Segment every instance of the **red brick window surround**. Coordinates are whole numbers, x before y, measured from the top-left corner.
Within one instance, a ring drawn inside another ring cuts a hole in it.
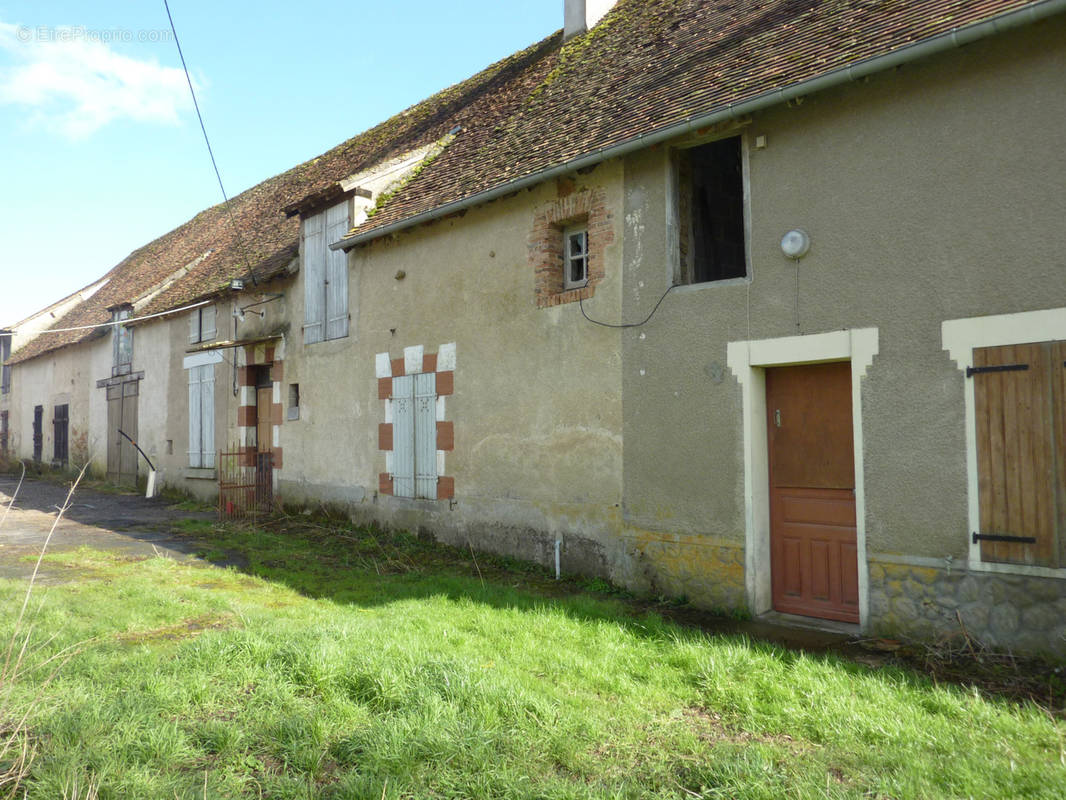
[[[597,285],[604,277],[605,249],[613,240],[612,215],[606,204],[606,191],[602,188],[584,189],[571,192],[536,209],[528,246],[529,263],[534,273],[535,302],[539,309],[591,298]],[[577,228],[587,228],[587,267],[588,283],[584,287],[566,288],[564,265],[565,232]],[[561,182],[560,193],[565,191]]]

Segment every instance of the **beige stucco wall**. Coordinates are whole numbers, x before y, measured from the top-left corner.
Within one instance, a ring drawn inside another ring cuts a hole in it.
[[[604,573],[618,529],[622,462],[619,334],[583,321],[576,303],[538,310],[528,245],[536,210],[558,198],[555,182],[467,213],[354,251],[349,260],[351,334],[345,339],[304,346],[301,337],[303,285],[301,275],[291,291],[293,335],[286,340],[285,383],[300,383],[301,419],[282,426],[283,463],[281,490],[289,498],[311,496],[351,503],[356,512],[410,527],[428,526],[457,541],[469,536],[477,545],[542,560],[545,537],[574,538],[568,557]],[[378,449],[378,424],[385,421],[384,404],[378,397],[374,355],[385,352],[400,359],[405,347],[421,345],[432,354],[444,343],[456,343],[455,393],[446,398],[446,419],[455,422],[455,450],[447,454],[444,474],[455,478],[455,501],[421,502],[378,495],[378,474],[385,471],[385,454]],[[605,249],[606,278],[587,305],[589,313],[608,320],[618,319],[621,299],[620,263],[622,166],[613,162],[578,178],[574,190],[602,188],[614,213],[615,241]]]
[[[942,347],[942,320],[1065,306],[1066,196],[1066,96],[1059,87],[1066,70],[1066,22],[1059,18],[759,114],[743,129],[749,204],[751,280],[676,288],[644,327],[621,331],[593,326],[574,303],[538,310],[528,246],[536,212],[559,197],[556,182],[355,249],[349,257],[350,336],[309,346],[303,345],[303,273],[234,298],[241,305],[285,292],[235,325],[225,302],[218,306],[219,337],[249,340],[278,332],[274,347],[283,368],[274,399],[287,407],[289,384],[300,385],[299,416],[280,423],[278,483],[282,500],[341,503],[356,517],[435,533],[446,540],[547,562],[556,537],[563,541],[563,570],[604,574],[638,590],[685,596],[704,606],[745,606],[746,504],[741,389],[727,359],[728,343],[860,328],[877,328],[878,352],[862,382],[864,533],[875,612],[882,619],[911,619],[914,600],[884,563],[926,578],[958,602],[991,606],[948,568],[966,559],[968,533],[962,375]],[[609,322],[642,320],[671,283],[676,254],[670,148],[660,146],[574,177],[574,190],[601,189],[613,217],[614,240],[605,250],[605,278],[585,310]],[[455,449],[446,454],[443,474],[455,478],[454,501],[413,501],[380,494],[378,475],[387,469],[377,437],[385,406],[378,396],[375,355],[399,358],[413,345],[431,353],[455,343],[455,392],[446,398],[444,419],[455,423]],[[139,437],[170,483],[209,497],[217,490],[211,476],[188,477],[187,316],[137,327],[133,369],[143,371]],[[95,381],[110,374],[109,338],[20,365],[15,373],[12,445],[26,451],[33,405],[63,393],[72,374],[71,422],[85,418],[94,456],[106,465],[106,402]],[[215,367],[217,448],[238,441],[233,372],[246,356],[237,348]],[[798,265],[781,256],[779,238],[794,226],[810,232],[813,249]],[[1061,603],[1061,582],[1038,590]],[[991,631],[1010,629],[1009,620],[989,623]]]
[[[208,501],[217,500],[217,453],[222,451],[230,440],[229,426],[234,422],[236,402],[232,390],[235,353],[233,348],[218,349],[211,355],[214,380],[213,406],[216,461],[216,468],[190,468],[188,369],[190,355],[187,351],[200,345],[189,341],[190,313],[186,312],[145,323],[135,346],[135,365],[140,354],[144,359],[145,377],[141,387],[140,422],[140,443],[156,466],[161,484],[187,492]],[[216,303],[216,341],[231,339],[233,334],[232,302],[225,298]],[[165,415],[159,416],[160,408],[165,408]]]
[[[745,130],[750,201],[751,282],[687,287],[673,291],[647,327],[624,333],[625,520],[635,529],[690,532],[744,546],[745,530],[741,389],[726,363],[726,343],[876,326],[881,344],[862,386],[867,548],[872,559],[884,554],[964,561],[968,538],[962,374],[941,347],[942,320],[1066,306],[1066,192],[1066,96],[1060,88],[1066,69],[1066,22],[1060,19],[953,52],[757,116]],[[670,270],[668,152],[643,152],[626,162],[625,317],[641,319],[666,287]],[[796,226],[809,232],[812,250],[797,266],[779,252],[780,236]],[[755,136],[766,136],[766,149],[753,149]]]
[[[54,452],[54,406],[65,403],[69,405],[69,448],[70,464],[80,468],[88,458],[99,472],[106,470],[106,442],[103,426],[106,421],[106,405],[95,403],[95,380],[110,372],[110,339],[105,337],[55,351],[39,358],[13,365],[11,391],[8,396],[9,422],[11,434],[9,445],[15,457],[30,460],[33,455],[32,427],[34,406],[42,405],[44,409],[42,459],[43,463],[51,463]]]

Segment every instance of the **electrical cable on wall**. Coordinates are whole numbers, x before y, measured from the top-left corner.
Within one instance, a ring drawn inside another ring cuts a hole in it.
[[[164,0],[164,5],[168,18],[175,43],[187,81],[190,93],[211,161],[224,201],[224,207],[234,231],[238,247],[245,261],[254,286],[259,286],[254,270],[245,250],[239,228],[233,219],[229,198],[226,192],[207,132],[184,56],[180,44],[174,23],[167,0]]]
[[[620,329],[640,327],[647,323],[656,312],[668,293],[678,286],[675,284],[668,287],[648,315],[643,321],[636,323],[619,323],[621,324],[608,323],[593,319],[586,313],[583,307],[583,299],[579,297],[579,307],[582,314],[586,320],[593,324],[609,328]],[[590,282],[586,281],[585,285],[581,288],[586,288]]]

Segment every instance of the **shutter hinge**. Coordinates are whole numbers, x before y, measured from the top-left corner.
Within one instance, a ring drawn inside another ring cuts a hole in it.
[[[981,541],[985,541],[1032,544],[1038,540],[1034,537],[1015,536],[1002,534],[980,534],[974,531],[972,535],[972,540],[975,544]]]
[[[1029,364],[1009,364],[1005,365],[996,365],[975,367],[971,366],[966,368],[966,376],[971,377],[976,374],[1017,371],[1025,371],[1029,369]]]

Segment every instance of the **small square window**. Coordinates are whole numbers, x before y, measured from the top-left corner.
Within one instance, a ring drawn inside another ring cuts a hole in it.
[[[289,384],[287,418],[289,420],[298,420],[300,417],[300,397],[299,384],[293,383]]]
[[[587,228],[569,228],[564,231],[563,263],[564,271],[564,289],[584,288],[588,281],[588,235]]]
[[[112,326],[113,346],[113,363],[112,372],[113,376],[129,374],[131,372],[133,337],[132,329],[122,324],[116,324]],[[133,306],[125,305],[112,309],[112,322],[118,323],[129,318]]]

